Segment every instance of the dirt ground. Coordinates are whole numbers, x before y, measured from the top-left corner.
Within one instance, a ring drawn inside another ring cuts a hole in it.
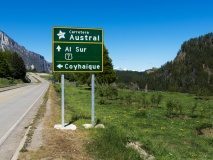
[[[78,129],[73,131],[71,130],[58,130],[53,128],[55,124],[59,123],[56,117],[60,117],[60,112],[59,99],[56,95],[53,86],[50,85],[48,96],[45,107],[43,116],[41,116],[38,120],[34,122],[33,131],[35,133],[29,133],[29,138],[25,144],[25,148],[20,154],[18,159],[23,160],[71,160],[79,160],[83,159],[88,160],[92,160],[93,158],[87,154],[84,147],[85,143],[89,143],[88,131]],[[40,108],[39,112],[42,112]],[[40,114],[42,113],[37,113]]]
[[[207,129],[202,129],[201,131],[202,135],[205,135],[203,136],[208,137],[213,138],[213,128],[205,128]]]

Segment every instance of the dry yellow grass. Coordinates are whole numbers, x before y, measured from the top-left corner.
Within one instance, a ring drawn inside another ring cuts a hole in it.
[[[84,145],[89,142],[89,133],[85,130],[78,129],[74,131],[60,130],[54,129],[54,125],[58,123],[59,123],[60,117],[60,112],[59,99],[56,94],[54,90],[53,86],[50,86],[48,97],[51,101],[50,106],[51,104],[51,110],[50,114],[45,116],[45,118],[43,118],[43,123],[44,125],[41,133],[39,134],[42,134],[42,141],[43,145],[41,147],[34,151],[35,150],[30,150],[27,152],[21,152],[19,158],[21,160],[49,160],[47,159],[56,160],[78,160],[83,159],[88,160],[92,160],[91,156],[88,155],[85,150]]]

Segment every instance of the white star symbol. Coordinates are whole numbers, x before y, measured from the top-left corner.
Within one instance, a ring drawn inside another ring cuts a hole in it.
[[[64,34],[65,36],[65,32],[62,32],[61,29],[57,35],[59,36],[59,39],[64,38],[65,38]]]

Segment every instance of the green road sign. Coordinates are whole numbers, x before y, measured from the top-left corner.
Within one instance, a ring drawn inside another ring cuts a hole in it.
[[[57,27],[53,27],[53,36],[52,47],[53,57],[53,72],[103,72],[103,30],[101,29],[87,28],[77,28]]]

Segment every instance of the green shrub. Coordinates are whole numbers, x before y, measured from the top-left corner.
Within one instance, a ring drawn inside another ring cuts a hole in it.
[[[146,110],[140,110],[134,114],[136,115],[134,116],[139,117],[146,117],[147,115]]]
[[[54,86],[56,92],[61,93],[61,86],[57,84],[52,85]]]
[[[183,115],[183,107],[181,103],[179,102],[181,101],[175,100],[168,100],[166,104],[167,116],[171,116],[176,115],[176,116]]]
[[[108,84],[96,84],[96,92],[97,96],[102,97],[106,97],[108,99],[116,99],[118,95],[118,91],[116,87],[117,86],[115,86]]]
[[[197,103],[193,103],[195,104],[191,107],[190,112],[191,110],[191,116],[194,117],[195,115],[194,114],[197,108],[198,104]]]
[[[105,105],[106,104],[106,100],[103,98],[102,97],[99,101],[100,106],[101,105]]]
[[[127,104],[131,104],[133,100],[133,92],[129,92],[125,95],[125,99]]]
[[[19,151],[22,152],[27,152],[29,151],[25,148],[23,148]]]
[[[142,94],[142,107],[146,108],[149,107],[150,103],[147,97],[147,94]]]

